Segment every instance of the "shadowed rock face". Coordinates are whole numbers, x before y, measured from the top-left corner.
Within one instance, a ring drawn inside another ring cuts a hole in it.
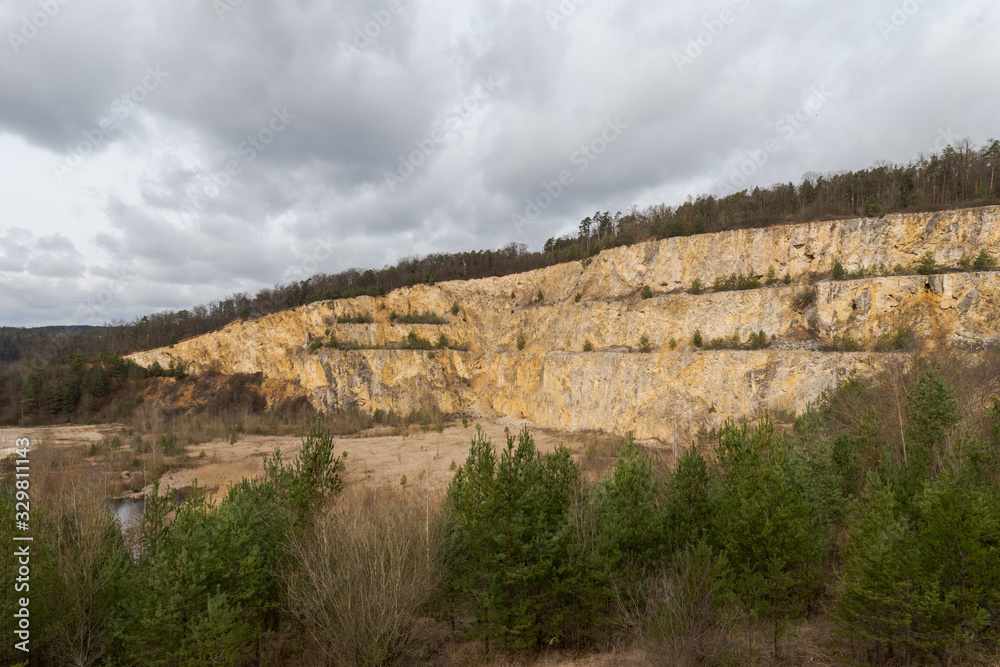
[[[823,391],[855,372],[864,377],[900,360],[898,352],[820,352],[837,335],[849,334],[869,344],[907,325],[923,346],[975,350],[1000,341],[1000,283],[997,272],[878,277],[833,282],[826,278],[838,258],[848,272],[909,264],[928,251],[943,265],[956,266],[963,253],[974,255],[983,249],[1000,256],[1000,206],[977,209],[774,227],[654,241],[603,252],[588,263],[572,262],[518,275],[406,288],[378,298],[365,297],[318,303],[248,321],[167,347],[131,355],[141,365],[182,359],[194,375],[212,369],[225,374],[262,372],[264,378],[298,384],[318,408],[353,407],[407,412],[428,400],[447,412],[471,408],[526,419],[541,427],[634,432],[637,437],[687,442],[695,428],[768,410],[801,411]],[[709,286],[715,277],[736,273],[765,275],[771,266],[779,278],[788,273],[793,283],[745,291],[693,294],[682,292],[697,278]],[[396,347],[411,331],[434,342],[443,334],[464,350],[371,349],[343,351],[323,347],[310,354],[310,342],[325,338],[328,330],[343,342]],[[696,328],[707,342],[762,330],[775,340],[763,351],[696,350],[689,343]],[[443,316],[445,325],[391,323],[389,314],[428,311]],[[336,318],[369,312],[372,324],[338,324]],[[647,336],[653,351],[637,352],[642,335]],[[654,297],[640,299],[642,285],[652,286]],[[516,349],[519,333],[525,337],[524,350]],[[454,302],[461,308],[457,317],[449,312]],[[594,351],[582,352],[586,340]]]

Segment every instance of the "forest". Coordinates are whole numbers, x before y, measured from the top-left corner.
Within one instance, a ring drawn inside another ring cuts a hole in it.
[[[996,664],[1000,631],[1000,356],[995,351],[978,356],[904,357],[868,381],[854,378],[827,392],[802,415],[768,415],[701,433],[696,442],[669,455],[625,439],[610,470],[592,479],[563,445],[542,454],[527,429],[493,444],[478,429],[443,498],[431,500],[407,488],[346,487],[341,477],[349,463],[324,424],[315,424],[293,461],[267,456],[262,477],[231,485],[215,503],[195,489],[184,498],[155,486],[138,531],[125,534],[108,513],[101,478],[39,449],[32,456],[31,665],[119,665],[452,664],[575,655],[638,647],[653,664],[690,665],[780,664]],[[8,458],[0,491],[0,538],[11,544],[17,491]],[[15,613],[13,557],[8,550],[0,584],[3,616]],[[11,665],[23,660],[8,641],[0,647],[0,660]]]
[[[800,222],[993,205],[1000,203],[1000,185],[995,178],[995,168],[1000,160],[1000,140],[990,140],[978,147],[965,140],[929,156],[922,155],[905,165],[880,162],[868,169],[824,174],[807,173],[800,182],[744,190],[722,197],[703,195],[675,206],[663,204],[616,213],[598,211],[581,221],[576,235],[549,238],[540,251],[530,251],[524,243],[511,243],[497,250],[483,250],[402,258],[396,265],[373,269],[351,269],[335,274],[317,274],[305,280],[260,290],[257,294],[238,293],[221,300],[178,311],[167,311],[137,317],[130,322],[112,321],[102,327],[31,330],[0,327],[0,362],[27,370],[37,361],[64,360],[70,352],[78,349],[89,355],[120,354],[170,345],[184,339],[217,330],[235,320],[261,316],[321,300],[380,295],[404,286],[505,275],[595,256],[600,250],[660,238]]]

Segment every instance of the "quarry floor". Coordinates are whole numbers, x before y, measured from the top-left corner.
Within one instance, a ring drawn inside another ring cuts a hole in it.
[[[347,452],[346,467],[342,477],[346,486],[363,485],[393,486],[433,498],[443,496],[456,468],[464,463],[477,428],[481,428],[499,451],[506,443],[506,429],[515,437],[523,425],[516,421],[469,420],[466,426],[459,422],[448,423],[441,432],[411,426],[408,435],[393,435],[390,428],[377,428],[355,435],[335,438],[335,453]],[[244,435],[235,443],[220,439],[196,445],[185,445],[183,455],[166,459],[160,488],[187,489],[195,485],[217,497],[224,494],[228,485],[245,477],[257,477],[262,473],[264,458],[279,449],[285,462],[294,458],[303,440],[298,436]],[[0,459],[13,453],[16,438],[30,438],[35,454],[41,449],[85,452],[94,444],[113,436],[123,427],[119,423],[86,426],[52,426],[32,428],[0,428]],[[596,478],[612,466],[621,438],[605,434],[561,432],[530,428],[538,450],[549,453],[559,444],[567,445],[587,477]],[[119,497],[141,497],[151,490],[151,480],[143,479],[143,470],[128,470],[128,465],[112,465],[133,458],[127,444],[118,451],[85,458],[91,465],[126,471],[118,473],[126,482]],[[662,455],[672,457],[673,451],[658,449]],[[128,477],[136,478],[133,483],[127,483]]]

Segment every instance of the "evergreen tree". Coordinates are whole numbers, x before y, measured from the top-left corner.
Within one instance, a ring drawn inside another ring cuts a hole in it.
[[[794,464],[790,443],[784,438],[775,434],[773,423],[766,417],[755,426],[727,423],[720,431],[717,450],[721,475],[721,496],[715,524],[715,537],[736,573],[736,590],[751,612],[772,620],[774,651],[778,657],[780,633],[785,622],[795,617],[823,591],[820,563],[828,548],[828,527],[824,520],[828,514],[811,503],[810,482],[803,474],[805,468]]]

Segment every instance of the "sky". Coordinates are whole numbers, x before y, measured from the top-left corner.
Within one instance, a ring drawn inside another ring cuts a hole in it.
[[[547,238],[572,233],[582,218],[598,210],[618,211],[801,179],[804,173],[866,168],[878,161],[905,162],[966,138],[978,144],[1000,135],[1000,89],[995,85],[1000,53],[1000,2],[958,0],[724,1],[548,0],[99,0],[3,0],[0,14],[0,327],[101,323],[194,305],[323,273],[393,264],[405,256],[493,248],[516,242],[538,250]]]

